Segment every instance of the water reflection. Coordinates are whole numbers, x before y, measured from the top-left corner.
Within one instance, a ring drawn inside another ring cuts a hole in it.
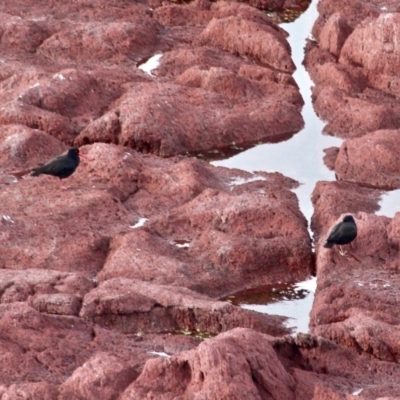
[[[313,213],[311,195],[318,180],[335,180],[334,172],[330,171],[323,163],[324,148],[341,145],[342,140],[322,133],[325,124],[317,117],[312,106],[311,95],[312,82],[302,63],[304,56],[304,48],[312,26],[317,17],[316,5],[318,1],[314,0],[306,12],[293,23],[281,25],[290,35],[288,40],[291,46],[293,58],[297,68],[294,77],[299,87],[305,103],[302,112],[305,123],[304,129],[285,142],[258,145],[232,157],[224,160],[211,162],[214,165],[245,170],[250,172],[261,171],[271,172],[276,171],[295,179],[302,184],[294,190],[299,200],[299,207],[309,222]],[[280,287],[270,288],[262,288],[253,292],[239,293],[229,300],[239,302],[243,308],[270,314],[284,315],[290,318],[288,325],[295,325],[295,332],[308,332],[309,314],[312,306],[316,284],[316,277],[292,286],[288,285],[283,291]]]
[[[392,190],[394,191],[386,192],[384,193],[381,198],[380,205],[380,210],[375,214],[378,215],[383,215],[391,218],[394,217],[395,213],[400,210],[400,190]]]
[[[288,317],[287,326],[293,328],[295,333],[301,332],[307,333],[309,329],[309,313],[313,303],[316,286],[316,277],[312,277],[302,282],[295,284],[282,284],[270,285],[250,290],[240,292],[225,299],[236,305],[240,305],[242,308],[262,313],[281,315]]]
[[[290,35],[288,39],[292,49],[293,59],[297,68],[294,77],[299,87],[305,103],[302,112],[305,123],[304,129],[285,142],[258,145],[228,159],[212,162],[212,165],[243,169],[250,172],[259,171],[277,171],[297,180],[302,184],[295,191],[300,201],[300,208],[309,222],[313,212],[310,196],[318,180],[335,180],[334,173],[323,164],[323,149],[328,147],[341,145],[342,140],[322,133],[325,123],[318,118],[313,109],[311,98],[311,90],[312,82],[307,72],[302,64],[306,40],[310,35],[310,30],[318,15],[316,10],[317,0],[314,0],[306,12],[299,17],[295,22],[281,25]]]

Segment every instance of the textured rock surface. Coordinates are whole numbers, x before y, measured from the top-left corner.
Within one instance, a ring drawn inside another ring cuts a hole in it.
[[[346,138],[358,137],[379,129],[398,129],[400,125],[400,110],[398,101],[390,95],[397,95],[399,75],[397,64],[399,59],[396,55],[398,51],[397,35],[400,7],[397,2],[388,2],[379,6],[372,2],[365,2],[354,0],[347,2],[334,2],[330,0],[322,0],[318,5],[320,15],[312,30],[317,42],[308,42],[305,64],[316,85],[313,91],[315,108],[318,114],[329,123],[324,127],[325,131],[333,135]]]
[[[369,133],[362,138],[348,139],[342,144],[335,162],[334,167],[338,180],[344,180],[375,188],[389,190],[400,188],[400,175],[398,139],[400,130],[382,130]]]
[[[83,145],[97,141],[126,145],[144,152],[151,152],[165,156],[196,151],[205,151],[242,144],[250,145],[260,141],[277,141],[297,133],[303,126],[301,111],[302,99],[296,86],[287,89],[286,85],[273,79],[276,72],[291,76],[295,68],[292,60],[286,32],[262,12],[248,5],[222,1],[215,4],[200,0],[189,5],[165,4],[155,1],[133,4],[117,0],[108,8],[100,1],[84,2],[78,6],[57,1],[53,5],[22,0],[12,5],[0,5],[1,38],[0,47],[4,56],[0,78],[0,125],[19,124],[46,132],[67,144]],[[185,57],[184,63],[178,55],[188,51],[200,54],[205,51],[216,55],[213,59],[205,57],[200,68],[206,72],[217,66],[223,73],[231,70],[230,59],[239,67],[257,67],[266,72],[263,85],[277,87],[276,91],[258,89],[258,97],[251,102],[244,96],[229,97],[229,91],[235,90],[237,82],[242,81],[246,87],[257,86],[257,80],[250,76],[239,76],[237,71],[231,71],[230,79],[224,79],[225,92],[219,92],[217,87],[204,85],[196,90],[184,80],[175,83],[174,65],[180,64],[180,74],[198,64]],[[165,54],[167,62],[159,67],[165,71],[163,80],[138,68],[154,54]],[[282,9],[284,2],[265,2],[261,7]],[[296,7],[296,2],[287,6]]]
[[[141,375],[131,386],[127,388],[122,397],[123,400],[151,397],[162,399],[180,398],[185,399],[200,397],[211,399],[239,399],[243,398],[262,399],[269,394],[270,398],[277,399],[294,399],[294,390],[295,384],[291,375],[287,372],[279,361],[271,345],[268,341],[270,337],[247,330],[235,329],[203,343],[193,350],[167,360],[155,360],[147,363]]]
[[[286,34],[270,17],[247,4],[271,11],[303,8],[299,0],[268,0],[240,2],[197,0],[188,5],[154,0],[142,2],[87,0],[76,2],[20,0],[0,3],[0,243],[0,399],[220,399],[399,399],[400,353],[398,327],[400,213],[391,218],[376,216],[381,188],[398,188],[397,136],[400,125],[398,49],[399,1],[321,0],[318,6],[320,15],[312,31],[315,40],[307,44],[305,64],[314,82],[313,99],[318,114],[328,122],[325,131],[347,139],[341,147],[327,150],[326,162],[336,173],[338,182],[318,182],[312,198],[315,210],[312,221],[318,286],[311,318],[311,335],[285,336],[284,318],[248,311],[218,299],[237,291],[279,281],[292,282],[307,277],[314,257],[305,219],[292,190],[298,183],[277,173],[248,172],[218,168],[187,155],[218,159],[261,141],[274,142],[289,139],[303,127],[301,94],[292,76],[294,66]],[[89,157],[66,182],[70,189],[62,191],[58,178],[20,176],[64,151],[74,143]],[[355,216],[359,232],[345,259],[336,250],[321,247],[331,226],[347,212]],[[148,73],[138,67],[156,54],[161,56],[159,66]]]
[[[280,326],[285,317],[271,316],[245,310],[234,306],[228,302],[216,301],[185,288],[158,285],[141,281],[122,278],[117,278],[106,281],[90,292],[84,298],[80,315],[86,319],[90,318],[98,324],[111,328],[116,328],[126,333],[149,332],[178,332],[184,330],[191,332],[203,332],[214,335],[238,326],[250,327],[262,332],[274,335],[282,335],[290,331]]]
[[[0,369],[1,389],[4,396],[14,396],[19,393],[35,398],[87,398],[91,396],[116,398],[139,376],[147,359],[158,356],[150,351],[176,353],[196,347],[200,340],[183,334],[202,336],[216,334],[240,326],[275,335],[282,335],[290,331],[283,324],[284,318],[255,313],[191,290],[186,287],[217,296],[248,285],[255,285],[260,274],[268,281],[285,278],[291,280],[309,275],[311,251],[305,220],[299,211],[296,196],[290,191],[297,183],[277,173],[252,173],[215,167],[203,161],[182,157],[162,159],[152,155],[144,155],[120,146],[99,143],[81,148],[87,158],[66,182],[70,189],[61,190],[58,179],[48,176],[15,178],[11,173],[27,171],[35,164],[46,161],[67,147],[44,132],[13,125],[3,132],[6,144],[9,131],[13,139],[13,152],[5,146],[2,156],[6,164],[1,181],[2,215],[0,288],[2,365]],[[268,248],[279,268],[263,257],[254,265],[244,268],[254,257],[248,248],[248,230],[252,228],[252,244],[259,253]],[[120,277],[110,266],[123,268],[121,276],[128,274],[132,249],[144,273],[134,280]],[[184,232],[190,232],[191,241],[199,241],[197,251],[179,246]],[[150,244],[160,241],[164,247],[153,248],[141,262],[137,245],[145,250],[146,236]],[[200,268],[199,255],[214,262],[203,279],[194,267]],[[188,268],[185,280],[174,274],[182,256]],[[30,156],[42,141],[46,146],[31,160]],[[133,228],[142,216],[148,219],[144,227]],[[207,253],[204,249],[219,234],[223,240],[215,241]],[[213,252],[228,256],[212,260]],[[166,266],[163,262],[170,254],[175,255]],[[235,244],[232,249],[225,249],[228,240]],[[289,225],[282,222],[289,216],[294,219]],[[194,225],[191,231],[186,229],[188,223]],[[206,225],[212,226],[212,230],[202,229]],[[270,221],[265,228],[264,218]]]

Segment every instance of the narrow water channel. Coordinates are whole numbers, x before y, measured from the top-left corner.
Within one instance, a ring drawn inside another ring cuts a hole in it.
[[[318,0],[313,0],[306,12],[293,22],[279,25],[290,34],[288,40],[292,49],[292,56],[297,69],[294,75],[305,103],[302,112],[305,123],[305,128],[287,141],[276,143],[261,144],[227,159],[212,162],[213,165],[240,169],[252,172],[256,171],[279,172],[300,182],[300,186],[294,190],[299,200],[300,208],[310,224],[313,209],[311,201],[311,195],[317,182],[321,180],[335,180],[334,173],[323,164],[324,148],[341,145],[342,140],[322,133],[324,124],[314,112],[311,99],[311,88],[313,84],[307,72],[302,64],[304,57],[304,48],[306,44],[306,39],[310,37],[312,27],[318,15],[316,7]],[[270,314],[284,315],[289,318],[287,325],[294,328],[294,333],[301,332],[308,332],[309,315],[313,302],[316,285],[316,278],[311,277],[305,281],[294,284],[280,284],[235,294],[229,300],[247,309]]]

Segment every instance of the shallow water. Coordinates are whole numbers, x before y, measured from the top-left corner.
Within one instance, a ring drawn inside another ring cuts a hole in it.
[[[317,182],[321,180],[331,181],[335,179],[334,172],[329,170],[323,163],[324,149],[333,146],[340,147],[342,140],[322,133],[325,124],[314,112],[311,99],[311,88],[313,84],[307,72],[302,64],[306,39],[311,37],[310,31],[318,15],[316,7],[319,0],[313,0],[306,12],[293,22],[279,25],[290,34],[288,40],[291,46],[293,59],[297,68],[293,76],[299,87],[305,103],[302,112],[305,123],[304,129],[288,140],[278,143],[271,143],[258,145],[228,159],[212,162],[213,165],[241,169],[250,172],[261,171],[272,172],[277,171],[300,182],[300,186],[294,190],[299,200],[299,206],[309,223],[313,213],[311,195]],[[233,299],[240,295],[240,305],[244,308],[264,313],[282,315],[289,317],[288,325],[294,327],[294,332],[308,332],[309,314],[312,307],[316,285],[316,277],[286,288],[286,298],[280,298],[278,302],[274,296],[279,292],[279,288],[265,288],[259,288],[236,295]],[[380,203],[381,209],[377,214],[392,217],[400,207],[400,190],[384,193]]]
[[[312,305],[316,288],[316,277],[310,277],[308,280],[294,284],[283,284],[271,285],[241,292],[225,299],[236,305],[240,305],[242,308],[268,314],[283,315],[289,318],[286,325],[293,328],[293,333],[303,332],[308,333],[309,315]]]
[[[316,5],[318,1],[314,0],[306,12],[299,17],[295,22],[279,25],[290,34],[288,40],[292,48],[293,59],[297,68],[294,77],[299,87],[305,103],[302,112],[305,123],[305,128],[288,140],[278,143],[270,143],[258,145],[228,159],[212,162],[212,165],[243,169],[250,172],[259,171],[273,172],[277,171],[300,182],[300,186],[294,190],[299,199],[300,208],[309,222],[313,211],[310,197],[317,181],[322,180],[334,180],[334,173],[323,164],[324,148],[341,145],[342,140],[322,133],[324,122],[318,118],[314,111],[311,100],[311,90],[312,82],[307,72],[302,64],[306,40],[310,35],[310,30],[317,16]]]
[[[312,82],[307,72],[302,64],[306,39],[310,37],[310,31],[318,15],[316,10],[317,0],[313,0],[307,11],[298,18],[295,22],[281,25],[290,35],[288,39],[292,49],[293,59],[297,68],[294,77],[299,87],[305,103],[302,112],[305,123],[304,129],[288,140],[278,143],[261,144],[225,160],[211,162],[214,165],[240,169],[252,172],[256,171],[279,172],[300,182],[300,186],[294,190],[299,199],[299,207],[309,222],[313,213],[311,198],[312,192],[318,180],[335,180],[334,173],[323,164],[324,148],[341,145],[342,140],[322,133],[324,122],[318,118],[313,109],[311,98],[311,92]],[[237,294],[229,300],[239,303],[243,308],[265,313],[289,316],[288,325],[294,328],[294,332],[308,332],[309,315],[313,302],[316,285],[316,277],[293,285],[286,285],[285,289],[277,287],[265,287]]]

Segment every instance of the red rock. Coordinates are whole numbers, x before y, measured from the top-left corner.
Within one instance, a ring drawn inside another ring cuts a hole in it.
[[[9,49],[16,52],[21,51],[32,53],[34,53],[39,45],[50,35],[42,24],[31,20],[23,19],[20,17],[0,12],[1,30],[1,44],[2,50]]]
[[[276,96],[277,100],[283,98],[290,103],[300,106],[304,103],[302,98],[297,88],[292,85],[284,85],[276,84],[272,79],[263,81],[262,78],[258,81],[251,79],[247,79],[243,76],[239,76],[228,70],[221,68],[212,67],[208,70],[202,70],[195,67],[187,70],[176,79],[177,83],[187,86],[202,88],[209,92],[214,92],[223,95],[229,99],[239,101],[243,99],[250,101],[255,100],[262,101],[265,95],[269,95],[271,100]],[[244,74],[248,73],[249,68],[241,68],[240,73]],[[260,71],[266,69],[258,67]]]
[[[47,39],[42,43],[38,50],[39,54],[59,62],[78,62],[82,65],[87,65],[92,63],[101,62],[115,58],[121,55],[132,61],[139,61],[144,58],[151,56],[154,52],[163,48],[159,43],[159,31],[162,29],[155,19],[147,18],[143,19],[138,16],[135,21],[125,22],[93,22],[78,24],[72,24],[62,31],[58,32]]]
[[[319,37],[319,45],[321,49],[328,51],[337,57],[339,57],[342,47],[349,35],[351,34],[352,30],[348,24],[346,19],[339,13],[335,13],[330,16],[328,20],[321,30]]]
[[[340,64],[330,61],[328,61],[321,64],[318,64],[310,70],[314,81],[320,88],[314,90],[315,96],[318,96],[320,91],[323,91],[325,87],[331,88],[335,88],[336,91],[341,90],[347,93],[358,93],[364,91],[368,84],[367,81],[360,68],[347,68]],[[336,110],[342,112],[344,107],[342,107]],[[307,62],[307,66],[311,63]]]
[[[93,119],[101,115],[101,111],[122,93],[122,89],[113,87],[105,81],[113,81],[113,74],[99,70],[94,73],[90,73],[75,69],[62,69],[55,73],[46,73],[42,71],[15,73],[0,83],[1,105],[0,120],[6,124],[15,123],[24,124],[32,128],[38,128],[69,144],[81,129]],[[124,76],[118,80],[124,82]],[[129,78],[133,78],[132,73]]]
[[[232,53],[250,57],[256,61],[264,63],[284,72],[293,73],[295,69],[294,64],[290,56],[290,47],[282,35],[270,26],[249,21],[233,16],[224,18],[211,20],[209,24],[197,39],[197,44],[205,46],[210,46],[217,47]]]
[[[399,59],[400,53],[400,44],[397,43],[397,38],[400,33],[400,13],[385,13],[376,18],[368,18],[358,25],[346,41],[343,47],[340,58],[340,62],[346,64],[355,64],[361,66],[366,75],[371,86],[375,88],[394,95],[400,95],[400,75],[398,72],[400,65]]]
[[[158,285],[137,280],[118,278],[101,283],[99,287],[89,292],[84,298],[80,315],[86,320],[91,319],[96,323],[111,329],[117,329],[125,333],[151,332],[155,333],[183,331],[201,335],[208,334],[214,335],[238,326],[254,328],[259,331],[276,335],[281,335],[289,332],[289,328],[282,327],[283,317],[266,315],[242,309],[227,302],[217,301],[188,289],[176,287],[171,291],[171,286]]]
[[[330,399],[334,400],[345,399],[351,400],[359,398],[364,398],[370,400],[376,400],[378,396],[387,394],[400,395],[400,388],[398,384],[398,378],[400,371],[398,364],[377,360],[367,355],[358,353],[337,345],[333,342],[317,336],[299,334],[295,337],[288,336],[271,340],[273,347],[285,368],[290,371],[296,382],[296,399],[316,399],[321,400]],[[361,395],[351,395],[362,389]]]
[[[334,170],[335,166],[335,162],[339,153],[339,148],[335,147],[331,147],[323,150],[325,154],[324,158],[323,156],[324,163],[330,170]]]
[[[59,183],[54,177],[45,176],[37,178],[31,178],[3,188],[0,196],[4,214],[2,231],[1,236],[3,244],[0,260],[2,268],[12,269],[31,268],[46,268],[64,271],[76,271],[93,272],[101,268],[108,249],[109,238],[112,233],[120,230],[127,226],[127,212],[118,200],[114,199],[112,195],[97,189],[76,189],[60,192]]]
[[[397,4],[385,4],[380,10],[377,6],[356,0],[352,0],[345,4],[324,0],[319,5],[320,17],[314,26],[313,33],[320,43],[308,43],[305,64],[316,85],[313,91],[313,99],[316,112],[327,122],[324,131],[339,137],[348,138],[360,137],[367,133],[382,129],[398,129],[400,122],[400,110],[398,101],[393,96],[397,91],[396,56],[387,56],[384,49],[394,43],[392,28],[397,14],[389,14],[383,11],[400,11]],[[398,50],[393,47],[393,55]],[[337,59],[340,55],[339,65]],[[382,15],[378,16],[382,10]]]
[[[115,233],[126,229],[138,219],[133,215],[129,216],[121,202],[137,190],[136,182],[140,162],[121,148],[99,144],[91,147],[87,153],[90,159],[81,163],[75,174],[69,179],[70,191],[60,191],[59,182],[56,178],[48,176],[24,179],[17,183],[5,184],[1,193],[3,209],[3,227],[1,236],[4,242],[3,250],[0,260],[2,266],[11,269],[42,267],[67,271],[78,270],[86,272],[101,268],[107,251],[110,237]],[[29,154],[38,147],[28,136],[27,140],[19,140],[14,148],[16,155]],[[56,142],[49,141],[57,149],[61,145]],[[56,153],[53,147],[48,150]],[[22,247],[17,243],[23,243]]]
[[[107,400],[116,399],[124,390],[136,377],[136,373],[135,369],[124,364],[116,357],[103,352],[98,352],[80,367],[75,370],[71,377],[66,380],[60,387],[60,395],[58,399],[84,398],[88,400],[102,399]]]
[[[298,108],[285,101],[277,102],[274,98],[236,104],[224,96],[200,89],[195,89],[179,85],[162,83],[137,84],[134,90],[128,92],[120,99],[114,111],[91,124],[81,132],[74,142],[78,146],[106,138],[114,143],[118,143],[146,153],[150,152],[162,156],[169,156],[182,153],[210,150],[249,142],[274,140],[298,132],[304,123]],[[104,130],[108,128],[115,132],[115,136]],[[114,130],[119,125],[116,121],[117,116],[120,124],[120,130]]]
[[[365,186],[388,190],[400,188],[400,168],[398,160],[399,149],[398,144],[399,130],[379,130],[366,135],[361,138],[349,139],[344,142],[341,147],[335,163],[335,170],[338,180],[344,180],[358,183]]]
[[[52,385],[62,383],[79,366],[88,358],[92,351],[88,345],[91,340],[91,330],[75,317],[54,317],[42,314],[30,307],[25,303],[18,302],[10,304],[0,304],[1,311],[0,326],[2,333],[0,344],[2,357],[0,372],[0,378],[3,385],[20,384],[24,382],[45,382],[50,385],[49,392],[54,392]],[[32,391],[48,392],[47,390],[33,387]]]
[[[396,327],[399,322],[400,314],[395,306],[400,283],[397,272],[399,268],[398,257],[398,225],[399,216],[392,219],[362,212],[360,210],[374,211],[378,191],[364,188],[348,183],[319,183],[312,197],[315,208],[312,226],[317,235],[316,254],[316,262],[318,285],[311,314],[310,324],[312,333],[329,339],[340,345],[359,353],[364,353],[377,359],[397,363],[400,356]],[[350,213],[355,217],[358,230],[357,238],[347,247],[348,257],[342,257],[335,248],[326,250],[322,245],[331,227],[338,221],[331,220]],[[342,215],[335,213],[340,210]]]
[[[187,287],[214,296],[223,296],[241,289],[274,282],[270,278],[287,282],[306,277],[309,273],[310,257],[308,235],[304,218],[298,211],[295,196],[290,192],[261,180],[243,187],[239,186],[231,191],[210,189],[205,189],[191,201],[173,209],[169,212],[152,217],[145,225],[145,231],[139,229],[127,234],[120,235],[112,241],[110,254],[99,276],[100,281],[117,277],[125,277],[150,281],[161,284],[170,284]],[[144,208],[138,209],[132,202],[132,206],[139,214],[148,216]],[[190,246],[186,248],[178,248],[176,244],[182,242]],[[159,265],[163,265],[163,273],[159,269]],[[158,207],[153,203],[150,208]]]
[[[86,397],[91,393],[96,393],[103,398],[114,396],[120,392],[140,374],[146,360],[153,356],[147,352],[154,350],[175,352],[190,349],[198,344],[198,340],[184,336],[171,337],[167,335],[149,336],[124,335],[117,332],[90,325],[75,317],[43,314],[30,307],[27,303],[17,302],[12,304],[0,305],[0,327],[2,334],[0,342],[1,356],[0,378],[2,383],[0,387],[0,395],[11,399],[26,398],[39,399],[69,398],[82,395]]]
[[[66,145],[49,135],[39,130],[29,128],[24,125],[2,125],[0,128],[0,162],[3,168],[14,172],[18,169],[28,169],[40,164],[45,160],[49,160],[57,155],[62,153],[67,149]]]
[[[82,298],[84,294],[94,286],[94,283],[80,273],[62,273],[53,270],[33,269],[19,270],[15,271],[2,269],[0,272],[1,283],[0,288],[1,294],[1,303],[6,303],[27,301],[31,295],[50,295],[55,294]]]
[[[286,31],[278,26],[275,21],[264,12],[258,10],[263,8],[260,1],[259,4],[260,7],[254,7],[254,5],[243,4],[244,3],[233,1],[219,1],[217,2],[212,2],[210,8],[213,13],[214,13],[214,17],[220,19],[232,16],[236,16],[246,20],[271,26],[275,31],[280,33],[284,37],[288,36],[287,35]],[[282,0],[273,0],[268,7],[270,9],[278,9],[280,6],[276,3],[282,3]]]
[[[80,310],[81,302],[80,298],[72,294],[42,294],[40,295],[36,295],[31,301],[31,305],[36,309],[41,312],[50,314],[69,315],[78,315]]]
[[[366,18],[372,16],[378,16],[380,11],[378,7],[374,4],[360,0],[321,0],[318,4],[318,8],[319,16],[313,27],[312,32],[313,36],[319,40],[320,34],[323,27],[334,13],[339,12],[346,19],[348,23],[353,29]],[[388,1],[385,5],[389,11],[393,12],[398,5],[394,2]]]
[[[179,5],[166,5],[158,8],[154,12],[154,16],[162,25],[167,26],[177,26],[181,25],[186,26],[188,25],[193,26],[203,26],[209,22],[212,17],[212,13],[208,10],[199,10],[194,7],[183,7]]]
[[[0,124],[4,125],[15,124],[22,124],[34,129],[38,129],[51,135],[60,140],[70,144],[77,133],[76,128],[70,121],[69,118],[53,113],[28,104],[24,104],[18,101],[7,103],[7,106],[0,108]]]
[[[387,96],[382,93],[375,93],[370,91],[362,95],[350,95],[342,90],[331,87],[323,87],[317,92],[315,97],[315,107],[318,113],[323,119],[327,119],[330,122],[325,126],[324,131],[343,138],[352,138],[361,136],[369,132],[381,129],[397,129],[400,123],[400,105],[393,97]]]
[[[125,400],[142,399],[150,396],[161,400],[177,398],[188,399],[196,397],[201,397],[209,399],[242,399],[246,398],[259,399],[266,398],[267,394],[270,398],[286,400],[294,399],[295,382],[291,375],[283,368],[269,342],[270,337],[250,330],[237,328],[200,344],[198,348],[164,360],[157,359],[148,361],[142,373],[135,382],[126,389],[121,398]]]
[[[1,385],[0,388],[0,395],[5,399],[10,400],[27,399],[31,399],[54,400],[58,395],[58,386],[54,384],[49,384],[45,382],[25,382],[27,383],[13,384],[8,387]]]
[[[317,240],[322,240],[326,238],[323,234],[328,234],[329,228],[333,227],[335,221],[343,214],[355,214],[360,211],[364,211],[368,213],[373,213],[379,210],[379,202],[381,194],[379,190],[362,187],[352,183],[346,182],[329,182],[321,181],[317,183],[312,195],[312,202],[314,206],[314,212],[311,222],[311,227]]]
[[[188,69],[193,67],[194,65],[201,69],[207,69],[210,67],[221,67],[237,72],[243,63],[240,59],[230,54],[211,47],[190,47],[188,46],[175,48],[163,54],[160,60],[160,65],[152,72],[158,77],[165,77],[172,79],[181,74]],[[264,70],[268,68],[261,68]]]

